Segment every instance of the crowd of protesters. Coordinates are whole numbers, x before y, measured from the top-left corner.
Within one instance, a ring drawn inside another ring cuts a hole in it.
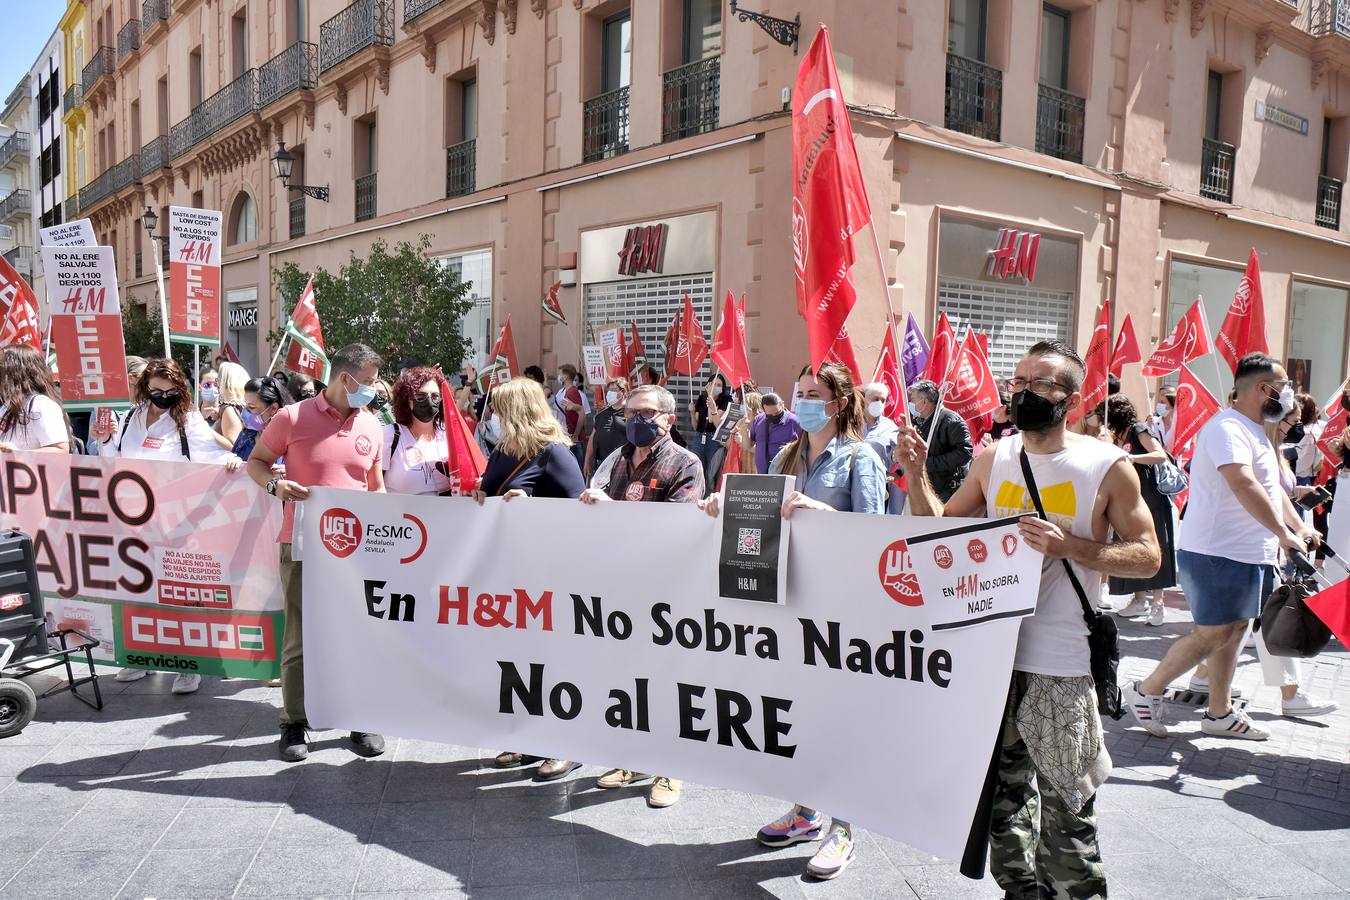
[[[285,506],[279,551],[286,623],[281,651],[280,756],[291,762],[307,758],[309,742],[303,680],[302,563],[290,555],[295,506],[316,486],[425,495],[459,493],[451,473],[446,402],[464,417],[488,462],[473,498],[555,497],[591,502],[696,502],[712,517],[720,512],[719,478],[724,472],[792,475],[784,518],[801,509],[926,516],[1011,516],[1040,510],[1037,485],[1072,485],[1076,506],[1021,519],[1022,539],[1046,556],[1037,610],[1021,627],[998,757],[990,856],[995,879],[1012,896],[1105,894],[1105,878],[1096,840],[1095,791],[1110,772],[1090,667],[1085,611],[1112,595],[1130,598],[1116,613],[1160,626],[1166,619],[1165,592],[1180,584],[1195,624],[1146,678],[1122,686],[1131,721],[1155,735],[1166,735],[1165,694],[1174,680],[1191,671],[1190,689],[1206,697],[1201,729],[1206,735],[1259,741],[1270,734],[1234,701],[1233,669],[1282,562],[1320,546],[1328,526],[1294,503],[1315,488],[1322,425],[1316,401],[1296,391],[1278,362],[1258,353],[1240,360],[1229,405],[1201,429],[1189,468],[1190,500],[1179,519],[1162,468],[1176,465],[1169,449],[1176,426],[1176,392],[1161,388],[1155,408],[1143,416],[1113,378],[1106,400],[1070,429],[1067,415],[1081,403],[1084,363],[1067,345],[1047,340],[1030,348],[999,396],[1003,404],[976,429],[942,403],[941,388],[929,380],[911,384],[902,410],[887,417],[891,391],[881,382],[858,387],[847,369],[831,364],[803,370],[789,397],[748,384],[733,387],[715,373],[684,407],[690,431],[680,432],[677,400],[651,365],[588,387],[572,365],[559,365],[551,381],[537,365],[485,392],[468,366],[447,395],[440,370],[404,359],[389,383],[380,378],[385,362],[367,346],[350,344],[330,356],[329,383],[282,371],[253,378],[237,363],[220,361],[192,378],[171,360],[128,358],[132,409],[73,428],[41,353],[21,345],[0,349],[0,453],[20,449],[213,464],[240,469]],[[821,840],[805,870],[818,879],[837,877],[859,852],[850,823],[797,804],[756,835],[769,848]],[[1284,716],[1324,715],[1337,705],[1306,693],[1297,661],[1274,657],[1257,636],[1264,683],[1279,688]],[[674,777],[612,768],[597,779],[601,789],[649,782],[648,803],[657,809],[679,801],[683,784]],[[582,763],[503,751],[494,761],[500,768],[532,767],[535,781],[562,779]],[[353,731],[353,752],[371,757],[385,752],[383,736]],[[178,674],[172,692],[197,691],[201,676]],[[1350,471],[1344,436],[1331,444],[1343,471]],[[128,668],[115,675],[122,682],[144,677],[146,670]]]

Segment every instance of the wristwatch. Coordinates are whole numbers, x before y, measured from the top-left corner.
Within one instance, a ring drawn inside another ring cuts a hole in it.
[[[275,496],[276,494],[278,484],[281,479],[274,477],[266,483],[265,490],[271,495]]]

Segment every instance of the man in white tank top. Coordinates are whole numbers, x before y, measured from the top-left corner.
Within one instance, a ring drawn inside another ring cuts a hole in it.
[[[902,429],[898,453],[909,480],[911,509],[915,515],[970,517],[1027,516],[1019,522],[1022,540],[1045,555],[1036,613],[1022,621],[1002,733],[990,836],[990,872],[1009,897],[1105,897],[1106,880],[1096,838],[1095,791],[1110,773],[1111,762],[1103,741],[1082,604],[1062,561],[1070,564],[1088,599],[1096,600],[1103,575],[1144,578],[1157,572],[1161,558],[1151,516],[1140,495],[1140,483],[1124,452],[1108,443],[1066,431],[1067,412],[1082,404],[1083,361],[1070,347],[1056,340],[1033,345],[1008,383],[1010,419],[1020,432],[995,443],[995,450],[976,457],[966,481],[944,506],[926,479],[924,443],[912,429]],[[1039,519],[1019,459],[1024,447],[1048,521]]]

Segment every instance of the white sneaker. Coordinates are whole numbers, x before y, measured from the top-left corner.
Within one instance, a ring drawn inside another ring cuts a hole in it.
[[[1163,722],[1163,695],[1150,695],[1143,693],[1139,686],[1141,682],[1135,681],[1122,686],[1123,699],[1135,722],[1150,734],[1159,737],[1166,736],[1168,732]]]
[[[197,691],[200,685],[201,676],[197,674],[180,673],[176,675],[171,688],[172,694],[189,694]]]
[[[1115,615],[1122,618],[1129,618],[1142,616],[1149,612],[1149,607],[1148,602],[1143,594],[1135,594],[1127,605],[1115,611]]]
[[[833,824],[825,841],[808,863],[807,875],[822,880],[830,880],[838,876],[854,860],[856,853],[856,846],[850,830]]]
[[[1256,634],[1249,630],[1246,634],[1243,644],[1243,649],[1256,649]]]
[[[1162,626],[1165,622],[1165,605],[1159,601],[1149,606],[1146,621],[1146,625],[1155,627]]]
[[[1300,688],[1293,698],[1281,700],[1281,712],[1283,716],[1310,717],[1327,715],[1339,709],[1339,704],[1334,701],[1327,700],[1307,695]]]
[[[1208,678],[1203,676],[1192,675],[1188,685],[1188,690],[1193,692],[1202,693],[1209,693],[1210,688]],[[1236,686],[1230,686],[1230,699],[1236,700],[1241,698],[1243,694],[1242,690]]]
[[[1212,736],[1243,740],[1263,741],[1271,737],[1268,730],[1254,724],[1246,712],[1235,707],[1223,718],[1214,718],[1207,711],[1203,716],[1201,724],[1202,733]]]
[[[124,668],[115,673],[114,681],[126,683],[140,680],[148,675],[149,671],[144,669]]]

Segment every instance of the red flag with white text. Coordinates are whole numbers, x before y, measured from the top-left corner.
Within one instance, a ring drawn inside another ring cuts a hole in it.
[[[1142,353],[1134,329],[1130,315],[1126,312],[1111,355],[1110,373],[1118,377],[1122,375],[1125,364],[1142,362]]]
[[[748,356],[745,343],[744,321],[732,292],[727,290],[721,319],[716,329],[711,353],[712,361],[723,373],[732,388],[737,388],[750,379]]]
[[[39,351],[42,351],[42,338],[37,310],[31,303],[28,297],[20,294],[10,306],[0,327],[0,346],[21,345],[25,344]]]
[[[1174,429],[1172,445],[1169,449],[1175,455],[1189,444],[1209,419],[1219,412],[1222,408],[1219,402],[1183,363],[1176,395]]]
[[[1348,383],[1344,381],[1323,408],[1323,414],[1328,420],[1315,444],[1326,460],[1332,467],[1332,477],[1341,461],[1340,455],[1332,452],[1331,442],[1345,433],[1350,425],[1350,415],[1343,406],[1341,399]],[[1319,477],[1319,483],[1323,480]]]
[[[555,282],[545,296],[542,302],[542,309],[549,316],[561,324],[567,326],[567,322],[558,298],[558,294],[561,286],[561,282]]]
[[[683,310],[677,316],[674,326],[674,346],[667,347],[668,373],[695,377],[699,372],[708,354],[708,345],[689,296],[685,294]]]
[[[632,378],[634,370],[647,362],[645,350],[635,323],[630,322],[630,338],[625,346],[626,368],[626,377]]]
[[[1259,260],[1256,250],[1252,247],[1246,269],[1215,340],[1216,348],[1235,374],[1240,358],[1252,352],[1269,353],[1266,331],[1263,296]]]
[[[941,387],[951,366],[956,350],[956,339],[946,313],[941,312],[929,353],[928,363],[923,374],[923,378],[931,381]]]
[[[1108,378],[1110,363],[1110,320],[1109,301],[1104,301],[1086,353],[1084,354],[1085,376],[1082,391],[1082,403],[1069,413],[1069,424],[1075,424],[1105,400],[1108,393]]]
[[[1178,370],[1182,365],[1212,352],[1211,340],[1205,319],[1201,300],[1197,299],[1178,322],[1170,334],[1159,343],[1142,370],[1144,377],[1166,376]]]
[[[907,399],[904,395],[902,375],[899,362],[899,356],[895,343],[895,329],[888,326],[871,381],[887,385],[888,397],[882,414],[896,422],[902,421]]]
[[[491,387],[508,382],[512,378],[521,373],[516,352],[510,318],[508,313],[487,363],[478,377],[485,394]]]
[[[291,340],[284,367],[293,372],[300,373],[327,385],[329,379],[328,362],[320,322],[316,306],[312,275],[297,301],[293,312],[285,327],[285,333]]]
[[[843,94],[839,83],[827,29],[822,24],[799,68],[792,99],[793,184],[792,233],[798,310],[807,323],[812,369],[816,370],[836,352],[841,359],[851,354],[851,348],[839,347],[841,331],[857,298],[850,269],[855,259],[851,237],[869,224],[871,216]]]
[[[942,405],[957,413],[967,423],[974,421],[998,408],[1001,404],[996,380],[977,334],[968,328],[967,333],[956,356],[953,360],[942,388]]]

